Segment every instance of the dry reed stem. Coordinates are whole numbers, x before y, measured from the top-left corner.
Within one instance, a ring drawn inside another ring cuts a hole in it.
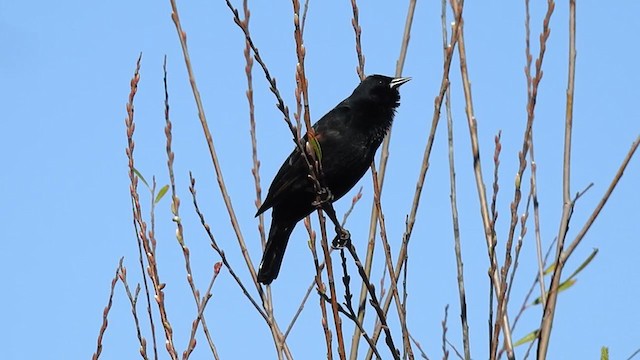
[[[198,114],[209,150],[216,175],[216,179],[218,183],[229,217],[232,227],[234,231],[246,265],[251,275],[251,278],[262,300],[263,304],[267,302],[262,288],[257,281],[255,269],[252,262],[248,251],[224,181],[222,170],[220,166],[210,130],[209,129],[201,98],[197,86],[195,77],[191,63],[187,44],[186,33],[183,31],[177,7],[175,0],[170,0],[172,11],[172,19],[176,28],[181,46],[185,63],[194,97],[198,111]],[[269,319],[267,323],[271,329],[272,335],[280,357],[281,351],[290,358],[290,352],[287,347],[283,342],[283,337],[274,319]],[[239,17],[238,10],[233,7],[228,0],[227,4],[234,14],[234,22],[238,25],[245,31],[246,39],[254,52],[254,56],[258,59],[258,53],[254,46],[248,33],[248,30]],[[284,104],[279,97],[283,113],[286,113]],[[275,89],[275,80],[272,81],[272,90],[278,91]],[[243,286],[243,292],[247,295],[246,289]],[[266,68],[262,62],[261,64],[266,72]],[[265,316],[264,312],[260,311],[261,315]],[[236,282],[241,283],[237,277]]]
[[[631,146],[631,148],[626,155],[608,188],[598,204],[582,228],[568,247],[560,254],[556,260],[551,282],[548,293],[548,300],[544,310],[545,312],[541,324],[538,347],[538,359],[545,359],[547,350],[557,301],[558,289],[560,285],[561,272],[568,259],[576,248],[580,243],[603,208],[622,177],[625,170],[640,144],[640,134]]]
[[[477,135],[477,124],[474,113],[471,91],[471,86],[466,63],[467,61],[464,40],[464,30],[463,19],[461,15],[463,6],[463,1],[451,0],[451,6],[460,23],[460,31],[458,35],[458,51],[460,59],[460,69],[466,105],[465,110],[467,118],[472,148],[472,154],[474,162],[474,172],[479,200],[481,213],[491,265],[490,276],[498,298],[498,304],[504,303],[503,299],[506,293],[503,289],[504,285],[500,280],[500,276],[495,252],[491,251],[496,241],[495,235],[491,229],[491,223],[484,184],[481,166],[478,136]],[[498,314],[496,314],[500,319],[501,327],[504,333],[505,343],[507,350],[507,355],[510,360],[514,358],[512,341],[508,318],[506,311],[506,306],[498,306]],[[490,357],[493,353],[494,352],[490,352]]]
[[[253,76],[252,77],[253,61],[252,52],[250,44],[245,39],[245,48],[243,52],[246,64],[245,67],[245,73],[247,80],[247,89],[246,94],[249,110],[249,117],[250,133],[252,153],[252,167],[251,171],[254,181],[256,197],[255,204],[256,210],[260,208],[262,204],[262,193],[260,175],[260,163],[258,155],[258,151],[255,116],[254,109]],[[267,315],[273,320],[273,301],[271,293],[271,288],[267,286],[263,300],[264,309]],[[258,232],[263,250],[266,244],[266,239],[264,219],[264,213],[258,216]],[[250,13],[247,0],[243,0],[243,8],[244,20],[241,21],[248,29],[250,18]]]
[[[189,250],[184,240],[184,232],[182,223],[179,212],[180,200],[177,195],[173,165],[175,158],[175,154],[172,150],[172,124],[170,118],[170,112],[168,86],[166,60],[165,55],[163,66],[163,80],[165,97],[164,102],[165,128],[167,163],[170,182],[171,196],[171,211],[173,216],[173,220],[176,224],[176,238],[181,248],[185,264],[186,278],[194,298],[197,308],[201,307],[199,292],[196,288],[192,270],[191,269]],[[198,322],[194,324],[195,328],[189,343],[188,348],[183,355],[184,360],[188,359],[195,346],[195,341],[193,337],[200,321],[202,322],[204,332],[211,351],[215,359],[219,358],[207,325],[204,316],[200,316]]]
[[[249,117],[250,133],[252,152],[252,167],[251,172],[254,179],[256,198],[255,203],[256,211],[262,204],[262,194],[260,172],[260,163],[258,153],[257,139],[254,102],[253,81],[252,71],[253,67],[253,59],[251,55],[251,47],[245,39],[245,48],[243,52],[246,61],[245,70],[247,81],[247,89],[246,94],[249,110]],[[264,222],[264,215],[261,213],[258,217],[259,222],[258,229],[263,249],[266,241]],[[247,0],[243,0],[244,22],[248,27],[250,16]]]
[[[435,133],[439,122],[441,106],[444,100],[444,96],[449,84],[448,76],[454,51],[458,38],[459,27],[460,22],[456,21],[452,33],[450,43],[446,51],[446,55],[443,64],[443,71],[440,89],[434,101],[434,109],[431,127],[424,153],[420,171],[416,185],[416,190],[414,194],[412,205],[406,226],[402,244],[398,254],[398,260],[396,264],[395,274],[400,274],[405,263],[401,260],[406,258],[407,249],[415,221],[421,194],[427,172],[429,168],[429,160],[435,137]],[[392,296],[387,296],[382,307],[385,315],[390,307]],[[378,324],[372,336],[375,342],[378,338],[382,328]],[[366,358],[371,359],[370,353],[368,353]],[[390,280],[397,283],[398,278]],[[461,12],[455,18],[461,17]],[[382,171],[382,165],[379,170]]]
[[[573,252],[582,240],[601,211],[608,200],[620,179],[621,179],[628,164],[638,148],[640,144],[640,134],[634,141],[611,182],[607,190],[594,210],[572,242],[565,250],[562,257],[566,260]],[[585,190],[577,195],[582,195]],[[591,183],[587,188],[587,189],[591,187]],[[576,197],[574,201],[578,198]]]
[[[464,270],[461,247],[457,201],[457,197],[454,150],[453,123],[450,89],[448,86],[445,93],[445,103],[447,122],[448,150],[450,186],[450,198],[454,239],[454,249],[456,260],[457,281],[460,307],[460,316],[462,331],[462,337],[465,356],[467,360],[471,360],[470,349],[470,343],[466,301],[466,291],[464,283]],[[447,44],[448,35],[446,17],[446,0],[442,0],[441,7],[441,18],[443,49],[443,57],[447,56],[448,42]]]
[[[416,1],[410,0],[405,23],[405,27],[401,43],[401,50],[396,65],[395,76],[401,76],[408,48]],[[378,210],[379,204],[375,205],[375,199],[371,211],[367,251],[365,258],[364,268],[368,278],[371,273],[371,269],[375,247],[375,241],[377,225],[379,217]],[[377,176],[375,162],[372,162],[371,166],[373,182],[378,184],[378,188],[382,191],[386,171],[386,167],[389,155],[389,147],[392,127],[390,128],[383,141],[380,152],[380,168]],[[358,318],[360,322],[364,321],[367,292],[366,286],[363,283],[360,293]],[[360,344],[354,340],[359,337],[358,329],[355,329],[352,341],[352,347],[350,359],[354,360],[357,356],[357,348]],[[364,55],[362,55],[362,71],[364,74]],[[356,2],[351,5],[355,5],[354,14],[358,11]],[[372,353],[369,351],[366,358],[371,358]],[[376,195],[378,199],[382,196],[380,193]],[[356,54],[359,50],[356,46]]]
[[[533,197],[534,211],[534,216],[536,243],[536,252],[538,264],[539,282],[542,302],[546,304],[546,287],[544,281],[544,272],[541,235],[539,217],[539,207],[537,197],[537,180],[536,172],[537,168],[533,154],[533,148],[532,146],[531,157],[531,192]],[[527,81],[528,103],[532,96],[533,82],[531,72],[532,57],[530,47],[530,11],[529,0],[525,0],[525,38],[526,60],[525,72]],[[528,115],[532,116],[533,114]]]
[[[311,124],[309,107],[308,84],[305,71],[305,62],[306,50],[304,46],[303,35],[300,16],[300,3],[296,0],[292,0],[294,27],[294,38],[296,46],[296,54],[297,60],[295,76],[296,82],[295,96],[296,100],[296,111],[294,115],[297,130],[293,137],[300,147],[307,147],[308,143],[303,145],[301,134],[301,118],[303,118],[306,130],[306,139],[315,139],[315,132]],[[345,360],[345,350],[341,322],[338,313],[338,305],[335,301],[335,289],[333,275],[328,249],[325,224],[321,209],[317,209],[320,220],[321,232],[321,246],[323,250],[327,267],[327,273],[330,291],[333,299],[331,303],[338,344],[338,352],[340,359]],[[302,153],[307,164],[310,177],[317,194],[317,202],[321,201],[320,192],[322,188],[323,179],[321,163],[315,154],[305,148]],[[321,298],[319,305],[321,309],[322,317],[321,322],[325,336],[328,358],[332,358],[332,343],[328,327],[328,321],[326,309],[324,302]],[[311,241],[313,259],[316,270],[316,283],[320,292],[325,290],[322,281],[317,253],[315,247],[315,237]],[[310,236],[313,234],[309,216],[306,221]],[[313,163],[309,160],[313,158]]]
[[[546,42],[550,34],[549,24],[555,5],[552,1],[548,1],[547,12],[543,21],[543,30],[540,36],[540,46],[538,58],[536,60],[536,73],[534,78],[531,74],[531,67],[532,57],[530,49],[530,26],[529,1],[525,0],[525,23],[526,39],[525,37],[526,61],[525,72],[527,80],[527,91],[528,95],[527,108],[527,124],[524,136],[522,151],[519,155],[520,157],[520,167],[518,175],[521,180],[526,166],[526,158],[528,149],[532,164],[531,176],[532,192],[534,199],[534,213],[536,225],[536,247],[538,263],[538,271],[541,275],[544,270],[541,266],[542,254],[542,245],[540,239],[539,215],[537,201],[536,170],[533,149],[533,141],[532,126],[535,114],[535,106],[537,98],[538,87],[542,77],[542,63],[546,47]],[[541,276],[540,286],[541,290],[542,300],[546,303],[546,291],[544,283],[544,276]]]
[[[308,82],[305,71],[305,61],[306,51],[300,26],[300,4],[298,0],[292,0],[294,25],[294,37],[296,45],[296,54],[298,62],[296,65],[296,82],[297,88],[296,93],[299,100],[299,94],[302,94],[303,113],[303,117],[307,133],[307,139],[311,140],[315,138],[315,132],[311,124],[309,106]],[[336,292],[332,266],[326,233],[325,222],[321,208],[317,212],[319,217],[321,230],[321,245],[324,252],[329,288],[331,295],[332,302],[331,303],[338,346],[338,353],[341,360],[346,360],[346,354],[343,333],[336,300]],[[318,203],[322,200],[321,193],[322,189],[325,189],[321,161],[316,157],[314,152],[306,149],[310,154],[302,153],[307,161],[310,177],[314,185]],[[334,213],[331,202],[326,205]],[[309,157],[313,158],[315,167],[309,161]],[[296,139],[297,143],[301,144],[301,139]],[[340,224],[334,224],[337,228]],[[298,109],[298,120],[300,114]]]
[[[403,343],[404,349],[410,360],[413,360],[414,356],[411,346],[406,323],[406,309],[401,302],[399,296],[397,289],[397,284],[400,274],[395,272],[393,264],[390,246],[388,242],[384,215],[382,209],[380,198],[378,197],[381,192],[378,187],[378,183],[374,181],[374,202],[378,209],[377,213],[379,218],[378,221],[380,225],[380,233],[383,247],[385,254],[385,261],[390,278],[396,281],[391,281],[390,291],[389,295],[395,300],[396,308],[398,313],[403,339]],[[404,257],[399,259],[398,261],[406,263],[406,252]],[[373,174],[377,177],[374,167],[372,169]],[[368,281],[368,277],[363,277],[364,282]]]
[[[146,252],[144,251],[138,223],[135,215],[136,211],[135,203],[132,198],[131,204],[132,208],[132,221],[137,242],[138,252],[138,262],[140,266],[144,286],[147,309],[147,313],[150,325],[152,337],[152,345],[154,353],[154,360],[158,359],[157,343],[155,329],[155,324],[151,304],[151,293],[149,289],[147,271],[145,271],[145,264],[144,260]],[[132,170],[135,174],[137,170],[133,167],[133,158],[129,156],[129,152],[133,153],[135,146],[133,139],[133,133],[135,129],[135,124],[133,121],[133,111],[134,113],[133,102],[137,90],[137,86],[139,79],[140,61],[141,63],[142,53],[138,57],[136,64],[136,69],[133,77],[130,83],[130,92],[128,97],[127,110],[127,118],[125,118],[125,123],[127,131],[127,136],[128,144],[126,151],[128,158],[129,173],[130,181],[134,182]],[[139,179],[135,178],[136,185]]]
[[[167,315],[164,299],[164,288],[165,284],[161,283],[158,272],[155,256],[155,238],[152,230],[147,233],[147,225],[142,216],[142,211],[137,186],[139,178],[135,169],[133,156],[135,145],[133,138],[135,128],[134,115],[134,106],[133,102],[140,77],[139,73],[140,67],[141,55],[137,60],[136,70],[131,81],[131,90],[129,96],[129,100],[126,106],[127,110],[127,116],[125,120],[127,131],[127,145],[126,152],[128,159],[130,186],[130,191],[133,207],[133,216],[137,226],[137,232],[145,253],[148,267],[146,272],[151,280],[153,286],[155,298],[165,334],[165,346],[172,360],[177,360],[178,356],[173,343],[173,331]]]
[[[255,286],[261,297],[264,295],[261,287],[256,280],[256,273],[248,251],[228,192],[225,183],[222,171],[207,120],[202,101],[197,85],[195,75],[192,66],[188,49],[186,32],[183,31],[176,2],[175,0],[170,0],[172,11],[171,16],[177,31],[182,51],[185,64],[197,109],[198,109],[198,115],[207,144],[221,194],[227,210],[232,227],[234,231],[246,265],[250,273]],[[235,14],[237,15],[237,9]]]
[[[294,143],[302,155],[308,167],[310,172],[315,172],[316,170],[311,161],[304,145],[300,140],[300,135],[299,128],[294,125],[290,118],[288,106],[285,104],[277,87],[276,80],[271,75],[266,64],[261,57],[258,49],[253,42],[248,26],[240,19],[238,10],[233,6],[229,0],[224,0],[232,13],[234,22],[242,31],[248,44],[251,48],[254,58],[258,63],[263,71],[265,78],[270,85],[269,89],[277,100],[276,106],[283,115],[284,120],[293,136]],[[314,188],[319,189],[321,188],[319,181],[320,177],[316,176],[310,176],[310,180],[313,182]]]
[[[544,305],[544,311],[541,323],[537,353],[537,359],[546,359],[551,332],[551,328],[555,311],[558,289],[560,282],[560,277],[564,263],[560,261],[574,204],[571,199],[570,186],[570,167],[571,145],[571,138],[573,114],[573,103],[575,76],[575,61],[576,57],[575,46],[575,0],[570,0],[569,21],[569,62],[566,108],[564,150],[563,159],[563,207],[557,240],[555,267],[549,288],[548,300]],[[549,6],[551,9],[554,5],[552,0],[549,0]]]

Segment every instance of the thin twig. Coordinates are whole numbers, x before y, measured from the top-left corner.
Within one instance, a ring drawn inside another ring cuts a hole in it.
[[[362,323],[358,322],[356,313],[354,312],[352,300],[353,296],[350,289],[350,281],[351,277],[348,273],[347,262],[344,252],[344,248],[340,248],[340,255],[343,273],[343,282],[345,289],[345,300],[344,304],[348,312],[347,317],[355,323],[356,327],[358,327],[363,336],[378,359],[381,359],[381,355],[380,355],[376,346],[365,330]]]
[[[320,182],[321,178],[315,173],[315,168],[312,163],[305,147],[300,137],[299,128],[295,126],[291,120],[289,113],[289,109],[284,102],[277,87],[276,80],[271,75],[266,64],[261,57],[258,49],[253,42],[248,26],[240,19],[238,10],[233,6],[229,0],[225,0],[227,6],[233,14],[234,22],[242,31],[245,36],[245,39],[251,48],[254,58],[258,63],[263,71],[265,77],[270,86],[269,89],[275,97],[277,102],[276,106],[283,115],[284,120],[293,136],[294,143],[302,155],[311,174],[310,179],[313,183],[314,187],[317,191],[321,189]],[[310,120],[306,131],[313,133],[313,129],[310,125]],[[304,48],[296,50],[304,54]],[[306,78],[304,84],[299,84],[306,87]]]
[[[214,266],[214,271],[208,286],[205,293],[202,298],[197,300],[198,308],[197,315],[196,319],[192,322],[192,326],[190,336],[188,343],[188,348],[184,351],[183,356],[183,360],[186,360],[195,348],[196,344],[195,336],[197,331],[198,325],[201,321],[203,324],[203,328],[205,327],[204,318],[204,311],[208,303],[212,296],[211,291],[215,281],[216,280],[222,266],[222,262],[217,262]],[[213,354],[215,359],[219,359],[219,357],[214,346],[213,350]]]
[[[114,289],[119,277],[119,272],[122,265],[123,260],[121,257],[119,265],[116,269],[115,274],[111,282],[109,295],[108,302],[103,311],[103,318],[102,324],[100,328],[97,340],[96,350],[92,357],[93,360],[98,360],[101,354],[103,346],[102,343],[103,338],[108,326],[108,316],[113,303]]]
[[[263,318],[271,330],[274,341],[278,350],[278,355],[282,352],[290,359],[292,356],[283,336],[274,318],[268,316],[249,293],[245,286],[231,266],[224,251],[220,247],[215,239],[210,227],[199,207],[196,194],[195,183],[197,183],[190,172],[190,185],[189,190],[191,193],[194,206],[197,215],[210,240],[212,247],[220,257],[224,265],[228,270],[233,279],[235,280],[245,296]],[[264,297],[260,297],[264,300]]]
[[[397,288],[397,284],[400,274],[395,272],[390,248],[388,241],[384,215],[382,209],[381,202],[377,195],[380,194],[380,190],[377,182],[374,182],[374,203],[378,208],[377,212],[379,219],[381,238],[388,272],[391,279],[396,281],[391,281],[390,291],[389,295],[395,300],[396,308],[398,313],[403,339],[403,345],[406,355],[412,360],[414,359],[406,323],[406,309],[400,300]],[[407,254],[405,250],[405,256],[398,260],[406,264]],[[372,169],[374,174],[375,176],[375,169]],[[364,277],[362,281],[367,281]]]
[[[441,323],[442,329],[442,345],[441,343],[443,354],[443,360],[447,360],[448,358],[449,353],[447,349],[447,336],[446,336],[448,328],[447,327],[448,310],[449,306],[448,303],[445,307],[444,313],[444,317]]]
[[[166,144],[167,164],[170,182],[171,194],[171,211],[173,216],[173,220],[176,224],[176,238],[181,248],[185,264],[186,276],[187,280],[196,304],[196,309],[201,307],[199,292],[195,285],[194,277],[191,268],[189,250],[184,240],[184,231],[179,211],[180,205],[180,200],[177,195],[173,165],[175,158],[175,154],[172,150],[172,123],[170,119],[170,112],[168,86],[166,60],[165,55],[163,66],[164,77],[163,77],[165,100],[165,130]],[[202,322],[204,332],[211,351],[215,359],[219,359],[216,348],[211,337],[205,318],[201,315],[198,322],[194,324],[195,329],[192,336],[194,336],[200,321]],[[188,348],[183,354],[183,360],[188,359],[195,346],[195,341],[193,337],[189,344]],[[156,200],[154,197],[154,204]]]
[[[536,243],[536,252],[538,264],[539,282],[542,302],[546,304],[546,289],[544,277],[544,269],[542,255],[542,244],[540,232],[539,214],[539,210],[537,198],[537,188],[536,173],[537,167],[534,159],[531,157],[531,192],[533,197],[534,211],[534,216]],[[525,0],[525,39],[526,61],[525,71],[527,82],[528,103],[527,107],[528,119],[534,115],[531,111],[535,103],[535,98],[533,98],[533,79],[531,73],[532,58],[530,44],[530,7],[529,0]]]
[[[424,360],[429,360],[428,356],[426,354],[422,348],[420,343],[410,334],[410,338],[413,342],[416,347],[420,353],[421,358],[426,359]]]
[[[506,285],[500,281],[495,253],[491,251],[496,241],[495,235],[491,230],[491,225],[482,172],[476,119],[474,114],[471,90],[471,83],[469,79],[464,39],[464,25],[462,16],[457,15],[462,14],[463,5],[463,1],[452,1],[451,5],[460,22],[460,31],[458,35],[458,51],[460,59],[460,70],[462,79],[466,105],[466,112],[472,148],[472,152],[476,185],[480,203],[480,208],[491,265],[491,279],[497,295],[499,304],[506,294],[503,288]],[[496,315],[501,319],[500,323],[504,334],[505,345],[507,349],[507,355],[510,360],[514,358],[512,341],[508,318],[506,311],[506,305],[501,307]]]
[[[464,279],[464,273],[460,238],[456,183],[453,134],[453,117],[452,119],[450,88],[447,86],[445,94],[445,103],[447,122],[448,148],[449,158],[450,194],[451,212],[452,210],[452,222],[454,238],[454,250],[456,259],[457,281],[459,295],[460,309],[460,315],[462,330],[462,337],[465,355],[465,359],[470,360],[470,344],[465,290]],[[448,45],[447,41],[448,35],[446,17],[446,0],[442,0],[441,16],[441,20],[443,40],[443,56],[446,57]]]
[[[311,251],[316,273],[314,277],[314,282],[310,287],[311,289],[315,283],[318,293],[326,293],[326,288],[322,280],[322,271],[324,267],[324,261],[321,266],[318,258],[316,244],[316,233],[311,226],[310,217],[308,216],[304,218],[304,223],[309,235],[309,247]],[[321,298],[319,300],[319,304],[321,312],[321,324],[325,338],[327,353],[327,360],[333,360],[332,341],[332,335],[328,325],[328,319],[326,306],[326,302]],[[296,315],[290,324],[285,334],[285,338],[287,336],[297,316],[297,313]],[[307,296],[304,297],[300,310],[306,300]]]
[[[260,175],[260,163],[258,153],[256,126],[254,110],[253,76],[252,77],[253,62],[252,51],[249,42],[245,40],[245,48],[243,52],[246,64],[245,67],[245,73],[247,80],[247,88],[246,95],[248,103],[250,132],[252,155],[252,167],[251,171],[253,176],[256,196],[255,204],[256,210],[260,208],[262,204],[262,193]],[[271,293],[271,289],[268,285],[263,298],[263,304],[266,314],[273,319],[273,302]],[[266,238],[264,220],[264,214],[258,215],[258,232],[263,250],[266,243]],[[241,20],[245,27],[249,28],[250,14],[247,0],[243,0],[243,6],[244,20]]]
[[[190,171],[190,185],[189,190],[192,195],[192,199],[195,210],[200,220],[201,224],[207,233],[212,247],[220,257],[223,263],[242,291],[247,298],[261,315],[265,321],[269,322],[269,319],[262,309],[249,293],[248,291],[229,263],[225,253],[220,247],[214,237],[210,227],[206,221],[204,215],[201,211],[197,200],[196,181]]]
[[[135,291],[133,295],[128,284],[126,275],[127,273],[126,267],[123,266],[123,258],[121,258],[118,269],[118,277],[124,286],[127,296],[130,302],[132,315],[133,317],[136,330],[136,334],[140,345],[140,353],[143,359],[148,360],[147,350],[147,346],[146,339],[142,335],[139,319],[137,312],[137,302],[139,295],[141,289],[139,284],[137,284]]]
[[[317,286],[316,277],[314,275],[314,279],[309,286],[295,314],[287,328],[284,335],[285,339],[287,338],[294,325],[302,311],[314,286]],[[351,205],[343,217],[342,226],[345,226],[349,216],[352,212],[359,201],[362,197],[362,186],[356,195],[352,199]],[[304,223],[305,227],[308,231],[310,238],[310,247],[312,250],[312,255],[315,251],[315,233],[311,228],[308,218],[305,218]],[[325,263],[318,263],[315,267],[317,271],[321,272],[325,268]],[[316,254],[313,261],[317,260],[317,256]],[[330,252],[334,251],[333,247]]]
[[[537,283],[539,283],[540,279],[540,275],[538,272],[527,293],[523,299],[519,312],[516,315],[511,326],[511,327],[514,332],[516,327],[520,318],[524,312],[530,305],[529,300]],[[556,239],[549,245],[549,246],[543,259],[542,266],[546,268],[547,261],[552,249],[555,243]]]
[[[131,199],[132,213],[132,218],[138,249],[138,258],[143,280],[144,289],[145,289],[146,306],[151,330],[154,355],[154,359],[158,360],[157,342],[156,338],[154,318],[151,305],[151,292],[148,283],[148,274],[145,269],[144,254],[146,254],[142,242],[141,234],[136,217],[136,209],[134,199]],[[136,68],[134,77],[131,81],[131,89],[129,95],[129,100],[127,106],[127,112],[128,116],[125,120],[125,124],[127,128],[127,132],[128,146],[126,150],[127,154],[132,153],[135,146],[133,139],[133,133],[135,129],[135,125],[133,121],[133,110],[134,112],[133,101],[137,90],[137,86],[139,79],[139,73],[142,54],[140,54],[136,64]],[[137,182],[137,177],[134,181],[132,178],[136,171],[133,165],[133,158],[129,158],[129,168],[134,169],[133,173],[129,171],[130,180]]]
[[[362,51],[361,40],[361,36],[362,30],[359,24],[359,11],[358,6],[356,0],[351,0],[353,18],[352,16],[352,25],[354,30],[355,38],[355,48],[358,61],[358,65],[356,71],[361,81],[365,79],[365,58]]]
[[[640,354],[640,349],[637,350],[628,357],[627,360],[629,360],[633,359],[636,355]]]
[[[399,352],[395,346],[393,340],[390,330],[387,324],[385,313],[381,307],[375,292],[375,288],[370,282],[369,278],[366,274],[361,262],[352,243],[348,242],[346,246],[354,260],[354,262],[363,281],[367,286],[369,294],[371,298],[370,303],[375,310],[378,316],[378,320],[380,321],[380,328],[384,329],[386,342],[395,360],[401,359]],[[374,338],[373,343],[375,344],[376,340]],[[368,353],[366,357],[370,357]],[[376,325],[376,330],[379,328]]]
[[[309,7],[309,0],[305,0],[303,13],[302,16],[301,24],[300,29],[301,27],[301,31],[304,35],[304,30],[305,28],[307,15]]]
[[[549,292],[547,307],[551,306],[553,310],[557,301],[558,287],[560,283],[561,269],[559,272],[558,268],[562,268],[575,249],[580,243],[601,211],[616,187],[631,159],[640,145],[640,134],[633,143],[604,195],[582,228],[568,247],[561,254],[556,263]],[[541,353],[542,332],[545,331],[550,335],[554,312],[550,312],[550,316],[546,314],[547,310],[545,306],[545,316],[542,322],[540,340],[538,348],[538,358]],[[542,349],[546,352],[548,345],[548,340]]]
[[[146,272],[151,280],[154,291],[154,295],[160,316],[166,339],[165,346],[172,360],[177,360],[178,356],[173,341],[173,331],[166,310],[164,299],[164,284],[160,281],[154,249],[155,238],[152,231],[147,231],[147,223],[143,220],[137,184],[139,179],[134,164],[134,152],[135,144],[133,137],[135,128],[134,115],[134,106],[133,101],[137,90],[137,86],[140,79],[139,73],[141,57],[139,57],[134,75],[131,81],[131,90],[127,106],[127,116],[125,120],[127,131],[127,145],[126,152],[128,159],[128,171],[130,182],[130,194],[133,206],[133,216],[137,224],[138,234],[139,238],[144,250],[148,266]]]
[[[320,222],[321,236],[321,243],[326,265],[326,270],[329,286],[329,290],[331,294],[331,304],[338,343],[338,354],[341,360],[346,359],[346,353],[344,345],[344,339],[342,329],[342,322],[338,312],[339,312],[339,305],[337,302],[337,294],[334,281],[334,277],[331,257],[327,239],[325,220],[321,210],[317,210]]]

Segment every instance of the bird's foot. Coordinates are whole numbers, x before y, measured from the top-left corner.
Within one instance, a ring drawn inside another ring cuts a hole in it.
[[[312,202],[312,205],[317,208],[322,208],[324,204],[333,202],[334,198],[333,194],[332,193],[329,188],[325,187],[321,187],[317,194],[317,199]]]
[[[336,236],[333,240],[332,243],[332,247],[335,248],[341,248],[347,245],[351,240],[350,233],[349,231],[342,227],[337,227],[336,230]]]

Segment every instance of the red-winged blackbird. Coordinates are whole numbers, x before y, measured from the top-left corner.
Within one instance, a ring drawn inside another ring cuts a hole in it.
[[[395,78],[379,75],[371,75],[362,81],[349,97],[345,99],[313,125],[316,137],[320,146],[323,181],[333,197],[330,201],[335,201],[345,195],[360,179],[372,163],[375,153],[389,129],[394,118],[395,110],[399,105],[400,96],[398,91],[399,87],[411,78]],[[255,216],[259,215],[273,207],[270,231],[257,277],[258,281],[264,284],[270,284],[278,275],[289,238],[296,224],[315,209],[314,202],[317,194],[309,177],[308,166],[297,146],[278,171],[269,189],[268,195]],[[306,134],[303,140],[305,144],[307,139]]]

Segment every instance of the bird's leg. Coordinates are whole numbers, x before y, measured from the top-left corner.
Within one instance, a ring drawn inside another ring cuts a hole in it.
[[[330,204],[332,203],[334,199],[333,195],[328,187],[321,187],[317,193],[318,196],[317,199],[312,202],[312,205],[317,208],[324,208],[326,203]]]
[[[344,246],[351,240],[349,231],[342,227],[340,223],[337,218],[336,213],[333,207],[332,203],[329,202],[323,206],[323,209],[327,214],[333,223],[335,227],[336,235],[332,242],[332,246],[335,248],[339,248]]]

